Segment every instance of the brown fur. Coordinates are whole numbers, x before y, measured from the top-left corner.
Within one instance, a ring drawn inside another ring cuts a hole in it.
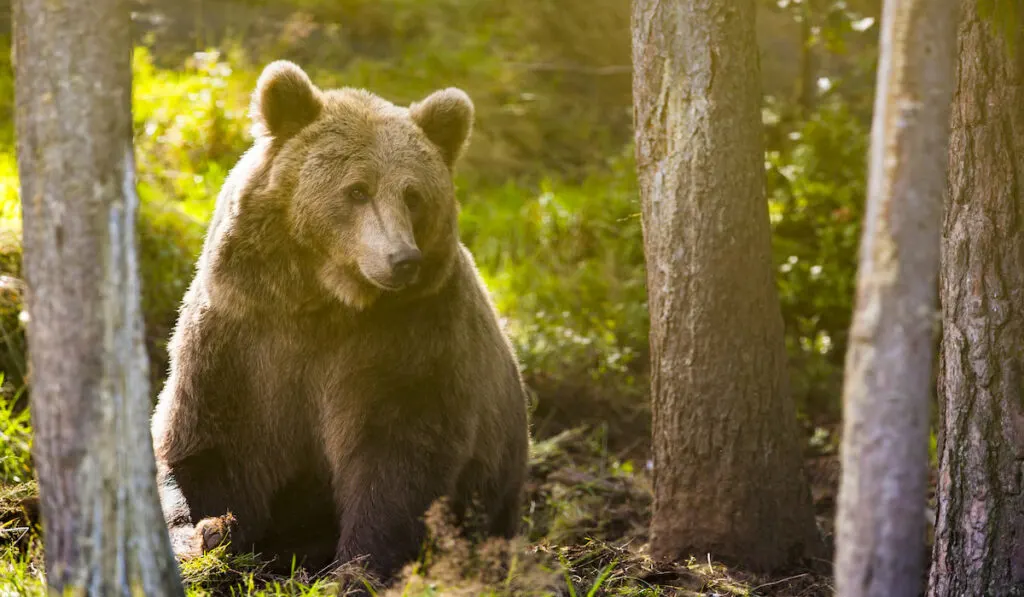
[[[292,553],[314,566],[368,555],[371,570],[387,576],[416,555],[423,537],[422,515],[436,498],[450,497],[457,509],[475,499],[484,507],[488,535],[512,536],[517,530],[528,443],[526,401],[518,365],[468,250],[459,242],[452,170],[470,134],[474,110],[468,97],[457,89],[442,90],[405,109],[359,89],[319,90],[295,64],[277,61],[265,69],[253,97],[256,142],[233,169],[220,194],[194,280],[185,297],[170,345],[171,369],[152,422],[165,513],[179,554],[210,549],[229,535],[233,550],[255,549],[290,564]],[[394,255],[421,256],[417,275],[402,277]]]

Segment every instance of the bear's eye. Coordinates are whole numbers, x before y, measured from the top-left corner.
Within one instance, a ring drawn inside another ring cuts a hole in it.
[[[359,183],[349,187],[346,191],[346,196],[354,202],[359,203],[364,203],[370,200],[368,187],[365,184]]]
[[[405,201],[409,210],[412,215],[417,215],[421,208],[423,203],[423,199],[419,192],[414,189],[409,189],[405,191]]]

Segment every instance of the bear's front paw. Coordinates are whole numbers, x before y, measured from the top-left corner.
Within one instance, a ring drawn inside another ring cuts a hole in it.
[[[196,525],[194,536],[195,548],[199,553],[204,554],[229,541],[233,531],[236,527],[237,521],[233,514],[229,513],[222,516],[205,518]]]

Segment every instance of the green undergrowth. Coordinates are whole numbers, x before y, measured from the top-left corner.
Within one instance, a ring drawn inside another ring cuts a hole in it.
[[[463,537],[438,505],[425,517],[430,534],[424,554],[390,587],[382,587],[350,565],[335,576],[328,571],[295,570],[287,577],[266,572],[266,564],[253,554],[227,555],[222,548],[180,564],[181,575],[190,596],[238,595],[275,596],[345,595],[351,587],[370,587],[376,595],[391,597],[476,596],[696,596],[746,597],[791,596],[817,597],[833,594],[828,580],[809,572],[781,577],[761,577],[727,567],[706,557],[673,564],[656,563],[646,554],[647,530],[651,500],[650,477],[642,463],[625,460],[608,451],[603,430],[578,427],[534,443],[521,535],[511,541],[469,542]],[[0,491],[0,594],[43,595],[42,553],[38,536],[25,522],[20,503],[36,491],[31,483]]]
[[[31,458],[32,431],[29,418],[29,410],[20,402],[16,392],[11,397],[0,401],[0,488],[20,485],[31,481],[33,477]],[[0,387],[4,387],[4,375],[0,372]]]

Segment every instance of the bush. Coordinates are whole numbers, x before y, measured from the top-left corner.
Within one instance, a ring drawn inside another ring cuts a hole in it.
[[[6,486],[16,485],[32,481],[31,449],[32,437],[29,415],[29,410],[19,403],[16,393],[12,400],[0,400],[0,490]],[[0,373],[0,385],[4,384],[4,376]]]
[[[642,231],[631,149],[609,162],[607,169],[592,174],[576,185],[554,178],[544,179],[535,193],[510,184],[469,198],[462,213],[463,238],[473,252],[501,312],[509,318],[509,329],[528,374],[539,371],[553,376],[596,380],[614,378],[624,382],[623,390],[634,385],[639,356],[646,354],[648,328]]]
[[[10,398],[14,390],[22,386],[27,369],[26,362],[26,346],[23,324],[21,317],[24,288],[21,278],[21,218],[16,161],[13,150],[0,145],[0,376],[4,376],[4,383],[0,389],[0,397]],[[0,70],[0,88],[4,79],[2,70]]]
[[[787,346],[792,372],[793,392],[803,413],[835,417],[839,414],[842,371],[854,295],[857,251],[860,238],[866,187],[867,125],[855,116],[839,96],[832,96],[786,136],[788,140],[780,149],[769,152],[766,157],[767,179],[779,289],[787,335]]]

